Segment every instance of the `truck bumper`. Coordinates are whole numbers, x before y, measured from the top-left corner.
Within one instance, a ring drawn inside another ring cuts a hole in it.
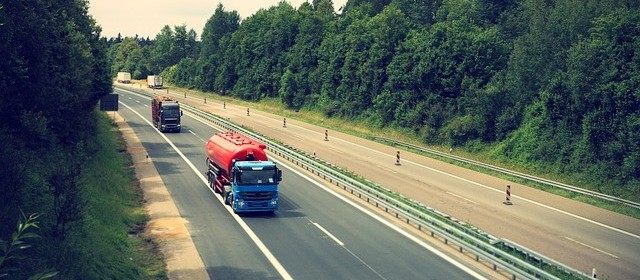
[[[269,200],[248,200],[234,199],[233,207],[234,211],[239,212],[272,212],[278,210],[278,206],[277,199]]]
[[[181,130],[181,125],[161,125],[161,129],[159,130],[163,131],[178,132]]]

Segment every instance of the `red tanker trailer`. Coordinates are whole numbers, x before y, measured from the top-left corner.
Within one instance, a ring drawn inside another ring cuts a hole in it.
[[[225,204],[230,204],[235,212],[262,211],[272,212],[278,209],[278,184],[281,180],[281,171],[277,168],[275,163],[269,160],[265,153],[266,145],[235,133],[226,132],[224,133],[217,133],[210,138],[205,147],[207,156],[206,161],[208,170],[207,175],[209,186],[217,193],[221,193]]]

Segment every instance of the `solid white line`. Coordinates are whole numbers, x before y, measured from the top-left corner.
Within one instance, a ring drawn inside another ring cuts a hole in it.
[[[339,245],[344,247],[344,243],[337,238],[323,227],[317,223],[313,222],[312,222],[313,224],[328,236],[335,241]]]
[[[461,196],[447,191],[446,193],[453,196],[457,197],[461,199],[478,205],[480,203],[478,203],[474,201]]]
[[[564,238],[581,245],[594,250],[612,257],[618,259],[619,257],[613,254],[609,253],[605,251],[589,245],[576,240],[566,236],[564,236]]]
[[[149,107],[149,105],[145,104],[144,105],[145,107]]]
[[[283,279],[293,279],[275,257],[258,237],[240,217],[234,213],[230,207],[224,207],[249,236],[256,245],[278,272]],[[154,128],[159,135],[171,146],[201,180],[209,191],[213,193],[214,197],[221,203],[223,203],[222,198],[214,192],[208,187],[206,179],[184,154],[161,132]],[[150,126],[154,126],[145,118],[126,104],[119,102],[137,115]]]

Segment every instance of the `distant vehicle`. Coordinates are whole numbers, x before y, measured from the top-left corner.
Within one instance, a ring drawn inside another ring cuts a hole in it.
[[[118,72],[117,77],[117,82],[120,83],[131,83],[131,74],[128,72]]]
[[[151,75],[147,76],[147,84],[149,88],[160,89],[164,88],[163,87],[163,80],[161,76],[155,75]]]
[[[278,208],[278,185],[282,178],[282,172],[277,168],[275,163],[268,159],[264,150],[266,145],[232,132],[217,133],[210,138],[205,146],[206,154],[207,174],[209,185],[216,193],[221,193],[225,204],[230,205],[235,213],[246,212],[275,212]]]
[[[181,117],[183,114],[180,108],[179,102],[174,100],[169,97],[163,96],[156,96],[152,101],[151,105],[152,111],[152,117],[153,125],[158,128],[159,132],[171,131],[181,132]]]

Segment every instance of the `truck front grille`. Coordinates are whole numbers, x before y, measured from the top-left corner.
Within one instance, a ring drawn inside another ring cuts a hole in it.
[[[266,191],[262,192],[241,192],[240,194],[243,199],[247,201],[267,200],[271,200],[275,196],[276,192],[270,191]]]

